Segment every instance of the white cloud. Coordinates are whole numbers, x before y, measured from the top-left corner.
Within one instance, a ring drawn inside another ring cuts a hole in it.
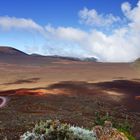
[[[50,36],[61,39],[69,40],[74,41],[80,41],[84,39],[87,34],[87,33],[79,29],[74,28],[70,27],[61,27],[55,28],[49,25],[47,25],[45,29],[46,29],[46,33]]]
[[[80,22],[88,25],[95,26],[107,26],[112,25],[112,24],[117,22],[120,21],[120,18],[112,15],[113,14],[108,14],[106,15],[102,14],[98,14],[98,12],[94,9],[88,10],[90,9],[85,8],[79,11]]]
[[[130,23],[129,26],[134,30],[135,28],[135,31],[139,31],[140,29],[140,1],[138,1],[137,6],[132,9],[131,5],[129,4],[131,3],[126,2],[122,4],[122,10],[124,14],[125,14],[128,19],[129,21],[130,19]]]
[[[112,30],[112,34],[109,35],[96,29],[94,29],[89,32],[84,31],[79,29],[67,27],[68,28],[63,27],[53,28],[52,26],[48,28],[47,27],[47,32],[51,33],[52,34],[54,38],[58,38],[64,40],[70,40],[76,42],[80,47],[85,49],[89,51],[91,55],[100,58],[100,61],[117,62],[125,62],[132,61],[139,57],[140,57],[140,39],[139,41],[140,35],[140,6],[139,2],[136,7],[132,9],[130,4],[125,2],[126,3],[123,3],[121,8],[124,13],[126,17],[125,18],[129,19],[129,22],[124,26]],[[112,22],[108,22],[108,19],[100,18],[99,18],[98,14],[94,11],[90,12],[90,14],[94,17],[96,17],[96,23],[100,23],[99,24],[103,23],[107,24]],[[88,13],[89,12],[86,8],[84,13]],[[90,20],[87,22],[90,23]],[[92,15],[96,14],[95,15],[95,16]]]
[[[121,6],[121,8],[125,15],[127,16],[127,15],[130,11],[131,10],[131,6],[129,2],[124,2]]]
[[[41,32],[44,30],[43,27],[42,27],[36,23],[31,19],[19,18],[13,17],[3,16],[5,17],[0,17],[0,27],[5,30],[9,30],[15,28],[21,29],[34,30]]]
[[[92,32],[84,32],[84,31],[77,29],[71,29],[70,27],[68,31],[66,27],[65,29],[63,26],[63,30],[59,30],[59,26],[58,28],[53,28],[53,32],[48,32],[52,34],[53,34],[53,38],[59,38],[59,40],[60,42],[64,40],[70,41],[75,43],[83,49],[85,49],[85,52],[90,52],[86,55],[87,54],[81,54],[81,56],[90,56],[88,55],[95,57],[93,56],[100,58],[100,61],[117,62],[122,62],[120,61],[126,62],[131,61],[135,59],[140,55],[139,39],[137,36],[135,39],[135,35],[133,38],[134,33],[129,33],[129,29],[128,28],[124,28],[118,29],[113,31],[113,34],[109,35],[107,35],[102,32],[95,30],[90,31]],[[66,44],[59,50],[57,51],[63,51],[63,48],[65,51],[65,45],[66,47],[69,43],[68,41],[66,46]],[[72,52],[73,48],[72,44],[71,43],[71,47],[69,50],[69,54]],[[75,49],[76,52],[80,51]],[[79,30],[76,33],[75,31]],[[56,46],[56,50],[58,49]]]
[[[51,54],[74,56],[82,57],[91,56],[99,58],[100,61],[113,62],[125,62],[132,61],[139,57],[140,57],[140,0],[136,7],[132,8],[130,3],[126,2],[122,4],[121,9],[124,14],[124,18],[126,18],[128,22],[124,26],[118,27],[111,29],[111,34],[107,34],[103,31],[99,31],[98,28],[91,29],[90,31],[86,31],[78,28],[68,27],[54,27],[50,25],[43,27],[39,25],[30,19],[26,19],[12,18],[8,17],[0,18],[0,27],[8,29],[15,28],[28,29],[32,29],[38,31],[42,33],[46,39],[46,45],[51,47],[47,47],[43,46],[43,51],[49,52]],[[103,26],[105,27],[109,25],[114,24],[114,22],[121,22],[119,17],[115,17],[109,14],[107,15],[98,14],[96,10],[88,10],[86,8],[80,11],[80,17],[86,24],[98,26]]]

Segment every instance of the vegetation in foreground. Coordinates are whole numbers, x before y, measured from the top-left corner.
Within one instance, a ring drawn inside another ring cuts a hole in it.
[[[129,140],[137,140],[131,135],[131,131],[132,127],[128,121],[127,116],[126,117],[125,121],[122,123],[116,123],[111,116],[110,117],[108,113],[107,112],[105,116],[101,116],[97,111],[95,114],[96,118],[95,119],[95,125],[102,125],[100,126],[104,125],[105,120],[106,121],[108,121],[112,122],[112,126],[118,130],[119,131],[125,134],[125,135],[128,139]]]
[[[64,123],[60,123],[60,121],[58,120],[47,120],[46,122],[42,122],[42,121],[36,124],[32,132],[27,132],[21,136],[21,140],[52,140],[96,140],[96,134],[89,130],[78,127],[72,126],[68,124]]]
[[[115,125],[117,124],[114,123],[113,125],[110,118],[107,113],[106,116],[102,117],[101,118],[97,112],[96,117],[95,126],[91,130],[71,125],[66,123],[62,123],[58,120],[50,120],[44,121],[46,122],[40,121],[40,122],[35,124],[35,126],[32,131],[33,132],[29,132],[29,131],[23,134],[20,138],[22,140],[106,140],[135,140],[135,138],[130,134],[130,130],[131,128],[127,120],[122,124]],[[116,128],[113,126],[116,125]]]

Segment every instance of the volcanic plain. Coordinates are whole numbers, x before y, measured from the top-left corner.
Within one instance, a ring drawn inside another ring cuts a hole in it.
[[[13,49],[14,48],[1,47],[0,52],[0,104],[2,104],[4,99],[5,103],[0,108],[0,140],[3,140],[6,136],[8,140],[18,140],[20,135],[21,135],[28,130],[32,129],[34,123],[40,120],[52,119],[56,119],[76,125],[91,128],[94,126],[95,114],[97,111],[103,117],[107,112],[117,123],[122,122],[127,118],[132,127],[131,133],[138,139],[140,138],[140,69],[136,63],[105,63],[93,61],[85,61],[69,58],[53,56],[28,55]]]

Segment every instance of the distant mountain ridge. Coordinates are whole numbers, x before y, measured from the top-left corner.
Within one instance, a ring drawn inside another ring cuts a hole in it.
[[[6,46],[0,46],[0,56],[1,54],[6,55],[23,55],[21,56],[26,55],[26,56],[29,55],[27,56],[38,57],[43,57],[56,58],[68,60],[77,61],[85,61],[89,62],[93,61],[97,61],[98,60],[94,57],[89,57],[83,58],[73,57],[65,56],[53,55],[49,55],[47,56],[35,53],[31,54],[30,55],[25,53],[25,52],[19,50],[12,47]]]
[[[134,61],[136,62],[140,62],[140,58],[138,58]]]
[[[93,57],[85,58],[81,58],[65,56],[53,55],[47,55],[47,56],[39,54],[33,53],[35,54],[27,54],[19,50],[12,47],[6,46],[0,46],[0,62],[9,63],[20,64],[24,64],[24,65],[28,64],[33,65],[40,64],[38,65],[46,64],[54,62],[57,62],[61,60],[69,61],[73,61],[90,62],[97,62],[97,59]]]
[[[0,54],[11,55],[27,55],[27,54],[23,52],[12,47],[6,46],[0,46]]]

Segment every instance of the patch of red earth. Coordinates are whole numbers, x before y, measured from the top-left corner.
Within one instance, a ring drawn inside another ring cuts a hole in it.
[[[135,96],[135,100],[139,100],[140,102],[140,96]]]
[[[69,95],[69,93],[67,92],[64,91],[66,90],[56,89],[45,89],[42,88],[38,89],[19,89],[15,90],[1,91],[0,94],[2,96],[27,96],[25,95],[29,96],[28,95],[36,96],[40,96],[55,95]]]
[[[23,90],[17,90],[15,91],[15,95],[31,95],[38,96],[42,96],[50,94],[56,95],[57,94],[65,94],[62,90],[56,89],[51,90],[43,89],[33,89],[31,90],[25,89]]]
[[[22,95],[20,96],[25,95],[31,95],[38,96],[46,94],[45,93],[43,90],[38,92],[37,92],[33,90],[17,90],[16,92],[15,90],[15,95]]]

